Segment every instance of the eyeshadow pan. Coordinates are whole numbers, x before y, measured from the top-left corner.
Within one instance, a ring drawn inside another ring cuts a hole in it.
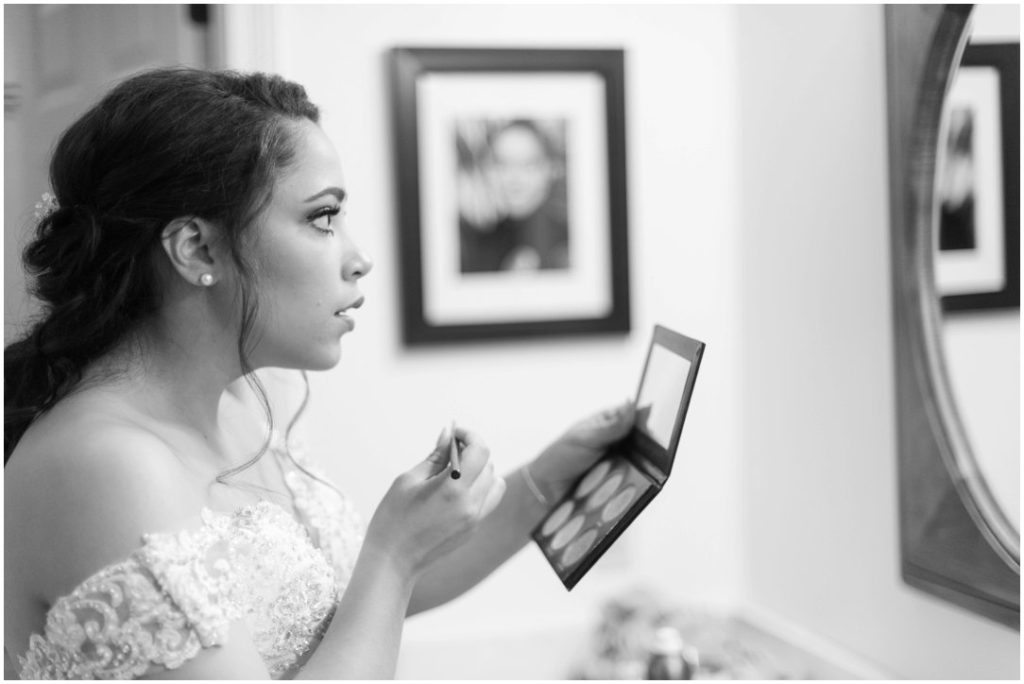
[[[620,471],[612,475],[590,498],[587,503],[587,508],[592,509],[601,506],[609,500],[621,484],[623,479],[623,473]]]
[[[589,494],[597,486],[607,473],[611,466],[610,461],[605,460],[588,472],[578,487],[575,496],[581,499]]]
[[[611,500],[603,509],[601,517],[605,523],[618,518],[626,509],[632,501],[637,490],[636,486],[630,485]]]
[[[568,519],[572,512],[575,504],[571,501],[566,501],[551,514],[545,522],[542,528],[541,532],[543,536],[547,536],[553,533]]]
[[[583,515],[578,515],[567,523],[564,527],[558,531],[551,543],[552,550],[559,550],[569,542],[580,530],[583,526],[585,518]]]
[[[566,549],[563,555],[562,560],[563,564],[568,567],[577,563],[591,547],[596,538],[598,533],[596,529],[591,529],[571,543]]]

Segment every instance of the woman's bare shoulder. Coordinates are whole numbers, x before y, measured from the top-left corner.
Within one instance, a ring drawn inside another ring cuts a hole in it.
[[[166,476],[177,460],[172,448],[152,427],[116,409],[94,402],[62,402],[31,425],[17,446],[5,470],[5,477],[24,478],[27,484],[38,479],[46,480],[48,490],[65,483],[70,491],[79,491],[86,486],[105,487],[119,474],[148,481],[155,475]]]
[[[5,550],[12,559],[5,569],[23,590],[50,600],[69,591],[94,572],[129,555],[140,545],[142,533],[173,530],[197,515],[202,496],[191,488],[180,458],[164,440],[143,425],[100,407],[71,407],[45,415],[25,435],[5,468]]]

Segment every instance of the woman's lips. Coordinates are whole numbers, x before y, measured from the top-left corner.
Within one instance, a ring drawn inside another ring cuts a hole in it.
[[[344,322],[349,332],[355,328],[355,322],[351,315],[347,313],[348,310],[353,309],[358,309],[364,302],[364,297],[360,296],[357,300],[350,304],[341,308],[334,313],[334,317]]]
[[[354,330],[355,326],[355,322],[353,318],[349,315],[341,311],[334,313],[334,317],[342,322],[347,330],[348,331]]]

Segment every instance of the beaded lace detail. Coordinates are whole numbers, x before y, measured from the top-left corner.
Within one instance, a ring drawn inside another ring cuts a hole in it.
[[[297,470],[287,470],[284,477],[286,484],[292,492],[298,510],[308,520],[310,527],[318,531],[320,547],[331,561],[344,585],[348,583],[363,541],[365,525],[352,503],[325,483],[329,478],[310,460],[305,443],[293,438],[290,442],[292,456],[299,465],[320,480],[313,479]],[[282,436],[274,430],[272,437],[272,449],[279,454],[287,454]]]
[[[285,470],[285,479],[294,496],[295,507],[308,523],[304,526],[282,507],[265,499],[227,514],[203,508],[199,529],[144,535],[141,547],[127,559],[100,570],[54,603],[47,615],[44,635],[32,634],[27,652],[18,659],[22,679],[55,679],[130,678],[177,668],[204,648],[225,644],[231,621],[243,619],[272,678],[291,676],[322,636],[350,578],[363,537],[363,524],[350,502],[331,488],[290,467],[280,436],[274,435],[271,451]],[[303,454],[295,459],[319,477],[323,476],[309,465]]]

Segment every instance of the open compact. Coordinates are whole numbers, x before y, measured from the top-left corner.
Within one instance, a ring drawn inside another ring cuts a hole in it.
[[[635,423],[628,436],[610,447],[605,455],[587,471],[533,531],[532,537],[568,590],[572,589],[644,508],[662,489],[670,473],[700,361],[705,344],[660,326],[655,326],[637,394]]]

